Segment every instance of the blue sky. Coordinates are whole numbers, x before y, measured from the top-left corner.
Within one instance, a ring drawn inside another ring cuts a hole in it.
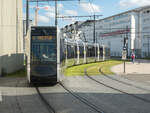
[[[63,16],[64,15],[76,15],[74,16],[81,15],[93,15],[94,13],[97,14],[103,15],[101,18],[107,17],[113,15],[138,7],[146,5],[150,5],[150,0],[80,0],[81,2],[74,1],[58,2],[58,11],[59,15]],[[54,2],[43,2],[39,4],[38,21],[38,25],[54,25]],[[75,21],[86,20],[91,18],[75,18],[73,19],[59,19],[58,22],[59,27],[63,27],[64,25],[73,23]],[[34,22],[34,15],[36,4],[34,3],[30,3],[30,17]],[[25,0],[23,0],[24,8],[24,16],[25,14]]]

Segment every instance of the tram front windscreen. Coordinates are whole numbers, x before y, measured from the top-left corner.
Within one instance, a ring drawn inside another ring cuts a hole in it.
[[[57,59],[56,52],[57,54],[56,48],[57,44],[56,46],[56,37],[54,36],[32,36],[32,46],[31,53],[32,59],[31,57],[33,63],[34,62],[45,62],[49,61],[52,62],[56,62],[56,57]]]

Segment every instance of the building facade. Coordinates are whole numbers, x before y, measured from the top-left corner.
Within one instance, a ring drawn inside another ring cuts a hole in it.
[[[2,73],[10,73],[22,68],[23,66],[23,29],[23,13],[22,8],[23,10],[22,4],[22,0],[0,0],[0,75],[2,75]]]
[[[82,35],[82,37],[79,37],[83,40],[85,40],[85,36],[88,42],[94,42],[93,38],[94,34],[95,33],[95,42],[99,43],[102,45],[104,45],[110,48],[111,56],[117,56],[121,57],[122,56],[122,52],[124,45],[124,41],[126,41],[127,53],[128,56],[130,56],[132,52],[135,52],[137,58],[138,57],[150,57],[150,26],[150,6],[146,6],[142,7],[131,10],[115,15],[103,19],[97,20],[95,22],[95,32],[94,31],[94,22],[92,21],[88,21],[82,22],[82,24],[76,27],[78,28],[73,30],[78,31],[80,31]]]

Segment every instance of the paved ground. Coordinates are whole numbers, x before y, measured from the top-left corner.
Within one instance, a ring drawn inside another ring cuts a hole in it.
[[[0,90],[2,93],[2,102],[0,104],[0,113],[48,113],[48,112],[45,108],[45,107],[39,98],[37,94],[35,89],[31,87],[28,87],[28,85],[26,81],[26,78],[13,78],[7,77],[9,78],[0,78]]]
[[[0,90],[2,93],[2,102],[0,102],[0,113],[49,113],[47,109],[37,94],[37,93],[34,87],[29,87],[27,83],[26,78],[13,78],[7,77],[9,78],[0,78]],[[54,86],[44,87],[40,87],[40,91],[44,94],[45,97],[53,108],[55,109],[57,113],[96,113],[94,110],[89,107],[78,100],[66,91],[63,87],[58,84]]]
[[[150,83],[150,60],[135,60],[137,61],[133,64],[132,62],[126,62],[125,71],[126,71],[124,74],[124,64],[122,64],[112,67],[112,69],[111,69],[115,74],[120,75],[123,77],[129,78],[129,79],[138,81],[148,83]]]
[[[115,79],[120,80],[127,83],[128,84],[120,83],[119,81],[113,80],[105,76],[91,76],[95,79],[105,84],[109,85],[110,86],[108,89],[108,87],[105,86],[97,83],[93,81],[86,77],[77,76],[75,77],[69,77],[68,76],[67,81],[69,81],[64,84],[70,89],[77,93],[79,95],[85,98],[107,113],[149,113],[150,111],[150,107],[149,109],[150,103],[150,102],[146,102],[140,99],[138,99],[125,93],[122,93],[125,92],[126,92],[134,95],[140,98],[147,99],[150,101],[150,90],[149,85],[141,84],[132,81],[127,79],[121,78],[123,77],[115,76],[114,80]],[[112,87],[116,89],[118,89],[124,91],[122,92],[120,92],[117,90],[111,89],[113,88],[109,88]],[[111,76],[108,77],[112,77],[112,74]]]
[[[107,87],[101,84],[99,84],[93,81],[86,76],[82,76],[66,77],[63,81],[64,85],[82,97],[87,100],[98,108],[104,111],[104,113],[150,113],[150,89],[149,84],[142,83],[137,80],[141,81],[141,77],[143,81],[150,81],[150,77],[148,72],[149,64],[144,61],[140,61],[140,65],[137,61],[135,64],[127,63],[127,66],[132,66],[134,66],[134,70],[127,74],[123,74],[119,71],[122,75],[96,76],[91,76],[95,79],[111,87]],[[26,80],[26,77],[19,78],[12,77],[14,78],[8,77],[2,77],[0,80],[0,95],[0,101],[0,113],[49,113],[43,103],[40,99],[34,87],[29,87]],[[93,109],[81,102],[70,94],[61,86],[58,83],[57,85],[45,87],[39,87],[40,90],[51,105],[56,111],[58,113],[97,113]],[[145,67],[147,69],[146,73],[142,74],[144,72],[139,71],[140,69]],[[117,67],[117,70],[121,69],[121,65],[117,65],[120,67],[115,66],[113,69]],[[136,68],[139,68],[135,75]],[[133,95],[127,95],[131,93]],[[137,81],[132,81],[136,79]],[[128,71],[130,68],[128,67]],[[110,88],[113,87],[114,89]],[[121,90],[122,92],[118,91]]]

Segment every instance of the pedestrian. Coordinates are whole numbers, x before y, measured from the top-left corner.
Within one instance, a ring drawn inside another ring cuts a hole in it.
[[[134,65],[135,59],[135,54],[133,52],[131,55],[132,62]]]

